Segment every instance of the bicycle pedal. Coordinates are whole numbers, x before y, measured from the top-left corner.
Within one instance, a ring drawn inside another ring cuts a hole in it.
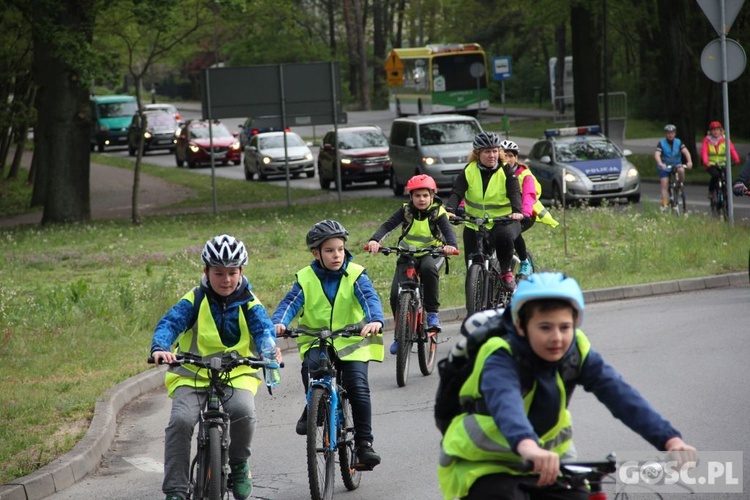
[[[363,472],[366,471],[371,471],[375,468],[374,467],[363,463],[357,463],[352,466],[354,470]]]

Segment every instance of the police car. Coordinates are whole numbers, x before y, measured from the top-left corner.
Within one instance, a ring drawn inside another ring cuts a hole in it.
[[[625,158],[633,153],[629,150],[621,151],[617,146],[601,133],[599,126],[586,126],[544,130],[545,137],[533,146],[525,162],[542,186],[542,197],[562,204],[564,194],[566,204],[586,200],[591,204],[596,204],[605,199],[622,199],[635,203],[640,201],[640,179],[637,169]]]

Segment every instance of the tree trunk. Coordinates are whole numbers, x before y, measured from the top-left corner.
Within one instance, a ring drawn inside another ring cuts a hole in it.
[[[44,204],[42,224],[89,221],[91,217],[89,183],[91,114],[88,88],[80,79],[78,74],[59,56],[61,40],[37,29],[34,34],[33,74],[38,88],[37,102],[38,120],[35,129],[35,153],[37,165],[32,202]],[[65,8],[60,9],[57,16],[50,12],[40,14],[54,17],[51,21],[57,26],[62,26],[66,34],[91,41],[90,31],[93,21],[87,17],[93,15],[90,8],[75,0],[67,0]]]
[[[597,37],[596,18],[588,6],[583,4],[579,5],[573,4],[571,8],[571,22],[574,88],[575,112],[575,123],[580,126],[600,124],[600,120],[598,104],[598,94],[600,90],[600,50]]]
[[[394,48],[399,48],[403,47],[403,30],[405,11],[405,0],[399,0],[397,10],[397,21],[396,34],[392,44]]]
[[[134,169],[134,175],[132,193],[131,221],[135,225],[141,225],[141,220],[139,209],[139,194],[140,176],[144,146],[144,136],[141,132],[139,136]],[[131,74],[133,76],[136,92],[136,101],[138,105],[139,121],[142,131],[145,125],[145,118],[143,114],[141,85],[143,79],[142,74],[137,75]]]
[[[385,73],[384,66],[386,58],[386,38],[384,16],[384,4],[385,0],[373,0],[373,48],[374,52],[373,65],[373,92],[374,100],[379,106],[387,101],[387,88],[385,85]]]
[[[566,35],[566,27],[565,23],[559,23],[555,30],[555,53],[556,57],[555,76],[555,94],[552,98],[555,105],[555,109],[562,114],[565,112],[565,99],[562,99],[565,93],[564,83],[565,79],[565,58],[567,54]]]
[[[357,0],[343,0],[342,4],[343,8],[345,27],[347,40],[348,56],[349,90],[352,100],[358,96],[357,71],[358,65],[357,38],[356,33],[357,29],[354,25],[355,23],[351,2]]]
[[[328,28],[329,48],[331,56],[335,60],[337,52],[336,39],[336,24],[335,9],[337,2],[336,0],[328,0],[324,2],[326,10],[328,22]]]
[[[371,109],[370,95],[368,77],[367,54],[364,29],[364,7],[361,0],[352,0],[354,11],[358,59],[358,63],[361,104],[362,110],[367,111]]]

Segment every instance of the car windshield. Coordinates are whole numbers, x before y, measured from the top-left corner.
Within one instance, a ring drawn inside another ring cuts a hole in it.
[[[102,118],[130,117],[137,112],[137,105],[135,101],[126,101],[120,102],[102,103],[98,105],[99,113]]]
[[[583,140],[572,142],[556,144],[556,154],[558,162],[573,162],[620,158],[621,154],[612,142],[604,138],[593,138],[591,139]]]
[[[203,122],[192,125],[190,129],[190,137],[197,139],[209,138],[209,128],[207,123],[201,123]],[[212,133],[214,138],[219,138],[232,137],[232,135],[223,124],[215,123],[212,128]]]
[[[365,131],[363,132],[359,132],[345,133],[341,134],[339,142],[339,149],[351,149],[375,147],[388,147],[388,143],[386,138],[382,133],[375,131]]]
[[[426,146],[433,145],[472,142],[475,136],[481,131],[475,122],[471,121],[463,121],[461,122],[450,122],[432,123],[420,125],[420,129],[421,145]]]
[[[280,135],[269,136],[260,138],[259,143],[259,149],[284,148],[284,136],[280,134]],[[304,146],[305,144],[299,136],[295,134],[287,134],[287,147],[293,147]]]
[[[161,112],[156,113],[151,113],[147,115],[147,122],[149,126],[154,127],[161,127],[176,126],[176,122],[172,116],[167,113]]]

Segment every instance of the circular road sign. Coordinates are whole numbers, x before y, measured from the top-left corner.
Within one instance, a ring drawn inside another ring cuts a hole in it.
[[[708,78],[716,82],[723,82],[721,46],[721,39],[714,39],[706,45],[701,56],[701,68]],[[743,48],[739,43],[732,39],[726,38],[727,67],[727,77],[726,81],[730,82],[738,78],[744,71],[746,64],[746,54]]]
[[[475,78],[479,78],[483,76],[485,73],[485,65],[479,62],[475,62],[470,65],[470,70],[471,76]]]

